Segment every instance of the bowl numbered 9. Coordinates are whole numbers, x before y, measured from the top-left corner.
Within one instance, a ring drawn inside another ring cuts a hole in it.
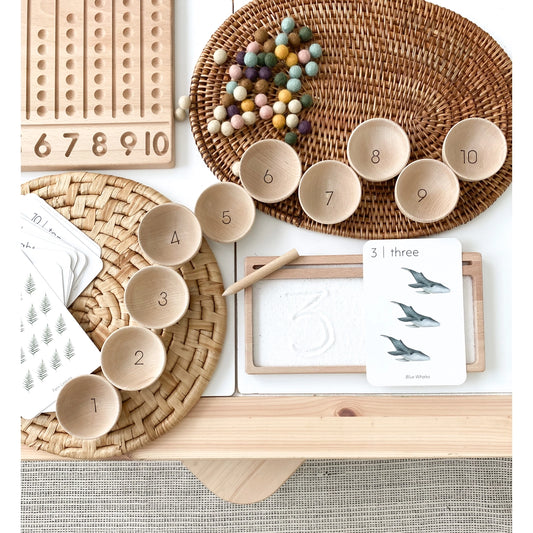
[[[240,179],[243,186],[252,197],[264,203],[276,203],[284,200],[296,191],[302,172],[301,163],[297,154],[291,146],[284,142],[274,139],[266,139],[255,143],[246,150],[240,161]]]
[[[443,161],[449,165],[459,178],[465,181],[479,181],[490,177],[497,173],[504,164],[507,154],[507,142],[503,133],[494,123],[482,118],[469,118],[459,122],[452,127],[445,138],[442,151]]]
[[[138,232],[139,244],[143,252],[151,262],[166,266],[177,266],[190,260],[199,250],[202,240],[202,231],[199,223],[193,212],[183,205],[175,203],[167,203],[156,206],[146,213],[139,225]]]
[[[179,321],[188,309],[190,296],[186,282],[180,274],[171,268],[159,265],[153,265],[141,269],[132,276],[125,289],[124,301],[128,312],[133,320],[145,327],[159,329],[171,326]]]

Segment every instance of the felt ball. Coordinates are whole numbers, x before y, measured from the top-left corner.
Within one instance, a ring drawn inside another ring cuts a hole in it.
[[[225,63],[227,59],[227,52],[223,49],[218,49],[213,53],[213,58],[216,64],[221,65]]]
[[[286,104],[288,104],[292,98],[292,94],[289,90],[285,89],[283,89],[279,91],[278,96],[278,100],[283,102]]]
[[[309,46],[309,51],[312,57],[316,59],[321,57],[323,52],[321,47],[319,43],[314,43]]]
[[[243,87],[247,92],[252,92],[252,91],[254,87],[254,83],[250,80],[247,78],[242,78],[239,82],[239,86]]]
[[[235,99],[239,102],[242,102],[247,96],[247,92],[246,88],[242,86],[239,86],[234,89],[233,95]]]
[[[271,69],[267,66],[264,66],[259,69],[258,77],[264,80],[268,80],[271,78],[272,74],[272,73]]]
[[[178,107],[185,110],[189,110],[191,104],[191,100],[189,95],[184,95],[179,97],[178,102]]]
[[[233,94],[227,93],[226,93],[222,95],[221,100],[221,104],[226,108],[233,104],[235,101],[235,97],[234,99]]]
[[[253,82],[255,82],[259,76],[259,72],[257,68],[251,67],[247,67],[244,73],[245,77]]]
[[[209,133],[211,134],[215,134],[219,132],[221,128],[221,124],[219,120],[214,119],[210,121],[209,120],[207,127]]]
[[[265,59],[265,66],[272,68],[276,66],[278,62],[278,59],[274,53],[271,52],[266,54]]]
[[[246,99],[242,101],[241,106],[241,110],[244,112],[249,111],[253,111],[255,108],[255,104],[253,100],[249,99]]]
[[[300,79],[296,78],[292,78],[287,81],[287,82],[286,86],[289,91],[294,92],[292,93],[299,92],[301,89],[301,84],[302,86]]]
[[[241,78],[243,74],[241,66],[234,64],[235,65],[231,65],[228,71],[228,73],[231,79],[237,81]]]
[[[229,94],[233,94],[233,93],[235,89],[238,85],[237,81],[233,80],[226,84],[226,92]]]
[[[215,108],[213,112],[213,116],[216,120],[221,121],[222,121],[226,118],[227,114],[226,108],[224,105],[220,105],[216,107]]]
[[[314,61],[309,61],[305,66],[305,73],[309,76],[313,77],[319,74],[319,67],[317,63]]]
[[[247,46],[246,51],[249,52],[255,53],[256,55],[262,50],[262,46],[256,41],[251,41]]]
[[[313,37],[313,34],[310,28],[306,26],[304,26],[299,29],[299,34],[301,41],[302,42],[306,42],[310,41]]]
[[[291,46],[296,49],[300,46],[301,40],[299,34],[295,31],[291,31],[293,32],[289,33],[288,38],[290,46]]]
[[[268,81],[264,79],[260,79],[255,83],[254,88],[256,93],[264,93],[268,92],[270,86]]]
[[[289,54],[289,50],[287,46],[282,44],[276,46],[274,52],[277,58],[281,60],[285,59],[288,55]]]
[[[292,145],[296,144],[298,137],[296,133],[294,132],[288,132],[285,136],[285,142],[290,145]]]
[[[227,116],[230,118],[237,114],[239,114],[239,108],[234,103],[227,108]]]
[[[288,107],[289,112],[293,114],[299,114],[302,108],[302,105],[300,101],[296,99],[294,99],[289,102]]]
[[[266,94],[262,93],[258,93],[255,97],[255,105],[260,108],[266,105],[268,101]]]
[[[238,52],[237,53],[235,59],[238,64],[242,66],[244,66],[245,65],[244,60],[245,54],[246,56],[246,51],[240,51]]]
[[[313,104],[313,100],[310,94],[305,94],[301,96],[300,101],[301,104],[303,108],[308,108],[312,106]]]
[[[256,113],[252,111],[247,111],[242,114],[242,116],[245,124],[248,125],[253,125],[256,121]]]
[[[257,43],[263,44],[269,39],[269,35],[266,29],[264,28],[259,28],[254,34],[254,38]]]
[[[266,119],[267,120],[272,118],[273,114],[273,110],[271,106],[267,105],[263,105],[260,109],[259,111],[259,115],[262,119]]]
[[[273,105],[273,110],[275,114],[284,114],[286,111],[287,106],[284,102],[278,101],[276,101]]]
[[[252,52],[247,52],[245,56],[244,61],[245,65],[249,67],[255,67],[257,64],[257,54],[256,54]]]
[[[234,176],[239,177],[240,175],[240,161],[235,161],[231,166],[231,171]]]
[[[292,78],[300,78],[302,75],[303,71],[300,65],[294,65],[290,67],[289,72],[289,77]]]
[[[287,33],[287,34],[293,31],[295,27],[295,22],[293,18],[291,17],[287,17],[282,20],[281,24],[281,28],[283,32]]]
[[[299,119],[297,115],[292,113],[286,116],[286,123],[287,127],[293,129],[297,127],[299,122]]]
[[[266,54],[264,51],[257,53],[257,60],[258,58],[257,66],[260,67],[264,66],[265,64],[265,60]]]
[[[300,134],[307,134],[311,132],[311,125],[309,121],[305,120],[301,120],[298,125],[298,130]]]
[[[288,79],[285,73],[281,72],[279,72],[275,75],[274,80],[274,84],[279,87],[284,87],[286,84]]]
[[[285,125],[285,118],[282,114],[277,114],[273,116],[272,121],[273,126],[277,129],[282,129]]]
[[[187,116],[187,111],[184,109],[180,107],[179,107],[175,109],[175,113],[174,114],[177,121],[181,121],[180,122],[185,120]]]
[[[268,54],[269,53],[273,53],[275,49],[276,45],[275,40],[276,39],[270,38],[263,44],[263,51]]]
[[[298,52],[298,58],[299,62],[303,65],[307,64],[311,59],[311,56],[309,50],[305,49],[303,49]]]
[[[237,130],[238,129],[242,128],[244,125],[244,121],[241,115],[239,114],[235,114],[237,115],[232,116],[230,121],[233,128]]]
[[[221,124],[221,128],[220,130],[222,134],[226,136],[230,136],[234,133],[234,129],[230,121],[225,121]]]
[[[275,44],[278,45],[288,45],[288,35],[285,33],[281,33],[277,35],[275,39]]]
[[[290,67],[294,66],[298,64],[298,57],[296,53],[292,52],[290,52],[285,60],[286,65],[289,67]]]

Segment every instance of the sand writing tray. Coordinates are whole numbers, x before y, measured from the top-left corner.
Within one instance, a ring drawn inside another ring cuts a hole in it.
[[[244,301],[245,309],[245,370],[250,374],[365,373],[365,368],[361,332],[363,255],[331,255],[327,256],[302,256],[289,265],[271,274],[263,280],[245,289]],[[465,324],[467,372],[480,372],[485,370],[482,261],[480,253],[463,253],[463,264]],[[248,257],[245,261],[245,275],[269,262],[273,257]],[[269,327],[265,327],[265,320],[270,320]],[[291,289],[288,282],[295,286]]]
[[[21,106],[22,170],[167,167],[174,166],[173,77],[173,2],[169,0],[22,0]]]
[[[32,419],[22,419],[21,436],[23,443],[35,449],[66,457],[89,459],[107,458],[127,454],[162,435],[181,421],[200,398],[214,371],[221,352],[226,330],[226,308],[221,275],[215,257],[204,239],[199,252],[178,270],[186,281],[190,294],[189,307],[185,315],[176,325],[154,331],[162,340],[167,352],[167,362],[161,377],[152,385],[141,391],[121,391],[122,411],[117,423],[109,433],[95,440],[79,440],[67,434],[58,423],[55,413],[44,413]],[[124,303],[124,289],[129,279],[149,263],[141,253],[137,236],[138,223],[151,208],[170,201],[151,188],[130,180],[114,176],[84,172],[72,172],[35,179],[22,185],[22,193],[36,193],[101,246],[104,268],[75,301],[69,309],[99,349],[109,335],[130,322]]]
[[[323,0],[303,0],[296,3],[289,0],[256,0],[247,4],[227,19],[218,29],[206,45],[198,61],[192,78],[190,119],[194,137],[203,159],[220,181],[239,181],[231,172],[231,165],[240,159],[247,148],[259,140],[270,138],[283,140],[286,130],[277,131],[269,121],[259,120],[254,126],[243,128],[230,137],[209,134],[207,126],[229,80],[227,71],[237,51],[244,50],[258,28],[264,26],[272,36],[278,35],[283,17],[292,16],[298,25],[308,25],[325,52],[320,59],[320,75],[315,78],[305,78],[302,89],[313,96],[316,104],[300,115],[311,122],[314,132],[300,138],[295,148],[302,162],[302,171],[321,160],[332,159],[348,163],[346,149],[349,136],[358,124],[372,117],[388,118],[400,124],[408,134],[411,145],[411,161],[422,158],[441,159],[441,149],[447,132],[460,119],[477,116],[491,120],[504,132],[509,146],[507,160],[497,175],[483,182],[473,183],[462,182],[459,202],[451,214],[437,222],[424,224],[411,221],[401,214],[394,201],[394,179],[382,183],[363,182],[361,203],[355,214],[343,222],[333,225],[324,225],[312,221],[301,208],[296,193],[276,204],[256,203],[261,211],[297,226],[321,232],[365,239],[417,237],[445,231],[467,222],[488,208],[506,189],[511,182],[511,139],[512,109],[511,60],[494,39],[472,22],[449,10],[421,0],[341,0],[334,2]],[[212,54],[219,48],[225,49],[232,55],[225,66],[216,66]],[[276,88],[272,86],[268,94],[270,103],[275,100]]]

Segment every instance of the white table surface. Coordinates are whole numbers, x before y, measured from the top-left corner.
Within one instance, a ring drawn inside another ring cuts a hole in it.
[[[477,251],[483,255],[485,313],[486,372],[469,375],[465,384],[459,387],[423,389],[424,393],[449,392],[467,393],[490,392],[499,393],[511,391],[511,251],[512,244],[511,187],[490,208],[471,222],[435,237],[457,237],[462,243],[464,251]],[[301,254],[328,254],[361,253],[364,241],[320,234],[297,228],[258,212],[256,221],[250,234],[235,245],[209,242],[217,259],[226,286],[243,275],[243,258],[249,255],[278,255],[295,246]],[[176,166],[170,169],[117,170],[99,169],[99,171],[131,179],[152,187],[173,201],[181,203],[193,209],[197,198],[204,189],[217,181],[200,156],[187,122],[176,123]],[[213,32],[232,12],[232,2],[228,0],[175,0],[175,98],[188,93],[192,74],[198,57]],[[256,383],[257,377],[247,376],[242,367],[243,347],[242,292],[235,298],[228,298],[228,322],[227,335],[220,363],[205,394],[211,396],[225,396],[233,394],[237,388],[251,392],[282,392],[287,390],[283,378],[276,380],[270,375],[268,387]],[[474,22],[492,36],[513,59],[511,43],[513,30],[509,5],[494,1],[437,0],[437,4],[452,9]],[[407,390],[382,391],[368,386],[364,375],[330,375],[326,376],[291,376],[291,392],[352,392],[362,393],[385,392],[406,392]],[[20,183],[52,172],[22,172],[20,178]],[[237,301],[237,339],[234,334],[234,301]],[[247,3],[235,1],[235,10]]]

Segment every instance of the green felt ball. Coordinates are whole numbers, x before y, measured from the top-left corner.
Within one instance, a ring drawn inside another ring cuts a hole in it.
[[[229,94],[233,94],[233,93],[235,89],[238,85],[237,81],[231,81],[226,84],[226,92]]]
[[[275,75],[274,80],[274,84],[278,87],[285,87],[287,83],[288,79],[286,74],[282,72],[279,72]]]
[[[313,105],[313,101],[312,96],[308,94],[305,94],[300,97],[300,104],[301,102],[303,108],[308,108],[312,106]]]
[[[293,93],[298,93],[301,89],[301,83],[300,79],[296,78],[290,78],[286,83],[286,85],[287,89]]]
[[[257,54],[257,66],[261,67],[264,66],[265,66],[265,60],[266,54],[265,52],[261,52]]]
[[[314,61],[309,61],[305,66],[305,73],[309,76],[313,77],[319,74],[319,67],[317,63]]]
[[[257,66],[258,60],[257,54],[256,54],[252,52],[247,52],[244,57],[244,61],[245,65],[249,67],[253,67]]]
[[[289,76],[292,78],[300,78],[302,75],[302,71],[303,73],[301,66],[297,65],[294,65],[290,67],[289,72]]]
[[[292,145],[296,144],[298,137],[298,135],[294,132],[288,132],[285,136],[285,142],[290,145]]]
[[[310,28],[306,26],[305,26],[299,29],[299,35],[302,42],[306,42],[310,41],[313,37],[313,34]]]
[[[276,66],[278,62],[278,57],[277,59],[276,55],[272,52],[266,54],[264,61],[265,61],[265,66],[272,68]]]
[[[285,33],[281,33],[277,35],[275,39],[275,44],[278,45],[282,45],[280,44],[287,45],[288,45],[289,40],[288,39],[288,35]]]
[[[281,28],[283,32],[287,34],[291,32],[294,28],[295,26],[295,22],[293,18],[291,17],[287,17],[282,20],[281,24]]]
[[[309,46],[309,51],[312,57],[316,59],[321,57],[322,55],[322,48],[318,43],[314,43]]]

